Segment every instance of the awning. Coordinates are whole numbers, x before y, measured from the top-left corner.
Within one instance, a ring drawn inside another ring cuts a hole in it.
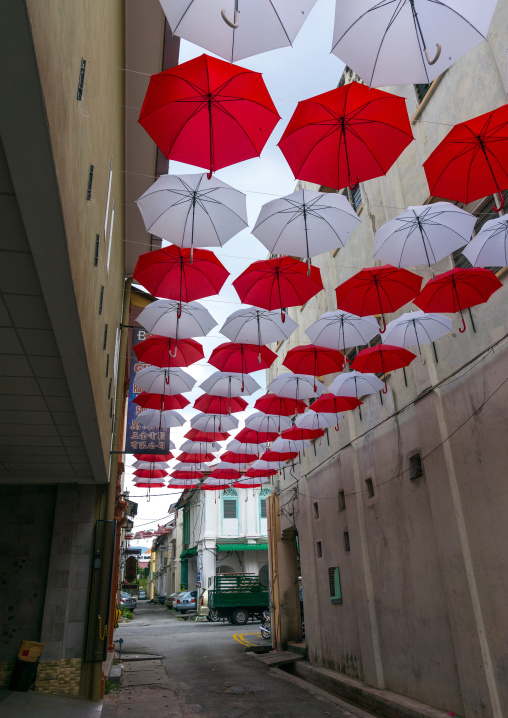
[[[217,552],[224,552],[243,551],[248,550],[253,551],[257,551],[268,550],[268,544],[266,543],[259,544],[241,543],[235,543],[233,544],[217,544]]]
[[[188,557],[197,554],[197,546],[192,547],[192,548],[184,550],[180,555],[180,559]]]

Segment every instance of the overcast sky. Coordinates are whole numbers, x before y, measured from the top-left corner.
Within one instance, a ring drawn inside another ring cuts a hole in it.
[[[206,359],[215,346],[228,340],[218,332],[228,315],[242,307],[231,282],[254,260],[267,258],[267,251],[250,232],[262,205],[277,196],[283,196],[294,191],[296,182],[277,144],[299,100],[323,93],[337,86],[344,66],[335,56],[330,54],[335,0],[318,0],[292,47],[279,49],[241,61],[241,66],[263,73],[264,80],[281,117],[261,156],[218,171],[217,177],[247,194],[249,227],[231,240],[221,249],[214,250],[231,275],[218,296],[201,300],[219,324],[207,338],[196,338],[203,344]],[[149,503],[144,497],[145,492],[132,486],[131,470],[126,468],[126,487],[131,493],[131,498],[138,503],[138,518],[135,523],[135,530],[156,528],[157,522],[164,523],[167,519],[167,509],[180,493],[154,489]],[[198,380],[194,391],[185,395],[192,403],[203,391],[197,387],[215,369],[202,362],[185,369]],[[180,47],[180,64],[201,55],[202,49],[183,40]],[[176,174],[199,172],[199,168],[171,161],[169,173]],[[257,372],[251,375],[263,388],[251,397],[245,397],[251,408],[256,400],[264,391],[265,383],[264,372]],[[190,428],[188,423],[180,430],[172,430],[171,436],[177,447],[184,441],[183,436]],[[198,412],[192,409],[181,411],[189,419]],[[240,429],[246,414],[235,414],[241,420]],[[146,545],[147,539],[132,544]]]

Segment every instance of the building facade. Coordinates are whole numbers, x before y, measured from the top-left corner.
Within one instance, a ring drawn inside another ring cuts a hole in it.
[[[306,452],[295,472],[299,483],[287,475],[275,481],[275,491],[270,500],[270,552],[276,645],[283,646],[289,639],[298,639],[297,559],[301,566],[307,650],[310,663],[342,674],[360,685],[382,689],[467,718],[502,718],[508,705],[508,684],[506,680],[508,619],[507,596],[508,486],[505,480],[508,391],[508,289],[504,285],[488,302],[465,312],[467,331],[459,334],[460,316],[455,316],[453,333],[421,348],[423,357],[387,377],[388,393],[365,397],[361,412],[345,412],[339,433],[331,429]],[[336,309],[334,288],[362,268],[382,263],[373,260],[374,232],[409,206],[432,202],[422,164],[454,124],[506,104],[506,39],[508,32],[508,1],[499,1],[488,38],[430,85],[383,88],[405,97],[415,139],[385,176],[362,184],[350,198],[362,221],[344,249],[312,259],[321,271],[325,289],[304,306],[288,310],[300,327],[279,349],[280,358],[267,373],[270,380],[283,369],[281,362],[289,348],[309,342],[304,332],[322,313]],[[478,216],[476,232],[493,214],[493,196],[463,207]],[[438,274],[463,263],[464,258],[458,252],[433,267]],[[496,273],[506,286],[508,276],[503,268]],[[420,267],[416,269],[426,281],[431,275]],[[347,70],[341,82],[353,79]],[[327,386],[334,376],[322,378]]]

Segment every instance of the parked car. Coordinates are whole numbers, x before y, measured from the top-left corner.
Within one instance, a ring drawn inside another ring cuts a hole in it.
[[[173,593],[169,595],[166,599],[165,604],[168,609],[174,609],[176,605],[176,597],[179,596],[180,592],[173,592]]]
[[[208,603],[208,590],[209,589],[205,588],[199,600],[198,615],[206,617],[208,621],[212,622],[216,622],[220,620],[220,617],[217,610],[213,610],[209,608]]]
[[[140,589],[138,593],[138,600],[145,600],[147,599],[147,595],[145,590],[144,589]]]
[[[181,613],[185,613],[190,610],[196,610],[197,591],[184,591],[177,596],[176,601],[175,609]]]
[[[120,598],[119,605],[120,609],[127,609],[131,611],[134,611],[137,605],[137,601],[135,597],[126,592],[122,591],[120,594]]]
[[[157,595],[157,600],[160,605],[164,605],[165,603],[166,598],[166,594],[162,594],[158,596]]]

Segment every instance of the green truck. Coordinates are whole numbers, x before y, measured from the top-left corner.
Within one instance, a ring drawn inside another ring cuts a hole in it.
[[[223,574],[214,577],[214,587],[208,591],[208,608],[216,613],[219,618],[226,618],[235,625],[245,625],[250,618],[262,618],[263,611],[268,610],[269,606],[269,595],[268,588],[261,583],[259,577],[253,575],[231,574]]]

